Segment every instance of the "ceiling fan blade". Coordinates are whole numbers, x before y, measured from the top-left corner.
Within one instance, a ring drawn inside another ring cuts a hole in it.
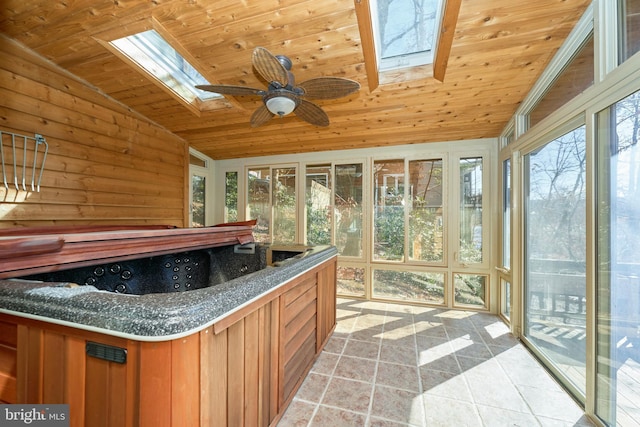
[[[198,89],[225,95],[257,95],[261,96],[267,93],[263,90],[243,86],[225,85],[196,85],[195,87]]]
[[[358,91],[361,85],[357,82],[349,79],[337,77],[320,77],[304,81],[297,86],[305,90],[304,96],[317,99],[333,99],[343,97]]]
[[[252,115],[250,121],[251,127],[257,127],[269,121],[274,115],[269,111],[265,105],[260,106]]]
[[[256,47],[253,52],[252,61],[253,65],[261,76],[269,83],[276,82],[282,87],[289,85],[289,73],[275,56],[271,54],[268,50],[262,47]]]
[[[318,126],[325,127],[329,125],[329,119],[326,113],[317,105],[306,100],[300,99],[297,107],[294,111],[295,114],[302,119],[314,125]]]

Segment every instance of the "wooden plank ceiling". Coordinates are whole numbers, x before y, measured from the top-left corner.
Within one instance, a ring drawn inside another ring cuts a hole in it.
[[[0,18],[1,31],[109,95],[182,137],[192,146],[214,159],[218,159],[491,137],[497,137],[535,81],[589,4],[591,0],[538,0],[531,2],[508,0],[462,0],[444,81],[434,80],[430,67],[380,77],[380,84],[372,90],[367,76],[363,46],[371,45],[370,40],[361,37],[354,0],[160,0],[146,1],[124,0],[3,0]],[[286,54],[293,62],[293,71],[298,82],[321,76],[340,76],[358,81],[362,87],[359,93],[337,100],[318,101],[332,122],[327,128],[315,127],[292,115],[275,119],[256,129],[249,125],[250,116],[261,103],[260,98],[244,96],[209,102],[196,109],[187,107],[104,46],[104,42],[152,28],[161,30],[211,83],[266,88],[250,64],[253,47],[263,46],[275,54]]]

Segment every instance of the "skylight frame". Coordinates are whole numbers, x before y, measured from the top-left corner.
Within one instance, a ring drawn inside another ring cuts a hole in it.
[[[370,10],[375,46],[377,64],[379,73],[432,64],[435,57],[435,52],[438,42],[445,0],[423,0],[426,2],[433,2],[435,6],[434,16],[432,30],[432,42],[430,47],[426,50],[383,57],[382,52],[381,30],[378,12],[378,0],[370,0]],[[397,1],[396,5],[402,2],[408,2],[413,0],[391,0],[390,4]]]
[[[125,56],[148,75],[155,79],[183,100],[190,104],[222,98],[222,95],[197,89],[195,85],[205,85],[210,84],[203,75],[158,32],[154,28],[134,34],[113,40],[108,44]]]

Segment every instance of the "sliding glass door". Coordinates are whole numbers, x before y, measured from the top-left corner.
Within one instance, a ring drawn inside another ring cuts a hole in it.
[[[638,144],[640,137],[640,91],[630,96],[598,114],[596,195],[598,209],[597,216],[597,316],[596,414],[610,426],[640,426],[640,213],[640,148]]]
[[[558,137],[524,157],[525,211],[525,239],[524,256],[525,266],[524,289],[524,336],[530,345],[565,384],[579,397],[584,398],[586,391],[586,208],[585,162],[586,156],[585,126],[580,126]]]

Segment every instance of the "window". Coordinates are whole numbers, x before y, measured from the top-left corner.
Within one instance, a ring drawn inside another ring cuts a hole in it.
[[[459,171],[460,175],[460,209],[459,232],[459,254],[458,258],[461,263],[481,263],[483,260],[483,239],[482,216],[483,182],[482,157],[473,158],[464,158],[460,159]]]
[[[524,157],[525,179],[525,197],[524,220],[525,224],[524,265],[524,336],[562,380],[580,395],[584,395],[586,386],[585,374],[586,352],[586,210],[586,126],[583,125],[555,139]]]
[[[225,172],[225,201],[224,222],[234,222],[238,221],[238,172]]]
[[[209,220],[210,210],[209,205],[211,201],[207,197],[207,187],[211,181],[207,179],[209,175],[208,164],[208,158],[195,150],[190,149],[190,160],[189,169],[191,184],[189,194],[189,221],[190,227],[204,227],[210,224]]]
[[[201,175],[192,174],[192,190],[191,213],[191,227],[204,227],[206,223],[205,208],[205,199],[206,177]]]
[[[272,168],[272,195],[273,217],[273,242],[280,243],[293,243],[297,242],[296,235],[296,169],[291,167],[285,167],[281,168]]]
[[[596,319],[597,323],[596,348],[597,353],[596,414],[609,426],[637,425],[640,402],[637,384],[633,379],[640,377],[640,265],[640,185],[639,175],[640,155],[640,92],[636,92],[607,109],[598,113],[597,127],[596,194],[598,210],[597,219],[597,294]]]
[[[500,280],[501,284],[500,286],[501,294],[500,308],[502,316],[504,316],[505,319],[510,320],[511,314],[511,283],[508,281],[501,278]]]
[[[306,243],[310,245],[324,245],[331,244],[331,197],[332,193],[331,182],[331,164],[326,165],[311,165],[306,167],[305,201],[306,217]]]
[[[619,37],[620,63],[625,61],[640,50],[640,0],[618,0],[619,8],[618,19],[620,31]]]
[[[404,301],[419,301],[434,304],[444,304],[445,279],[445,275],[441,273],[421,271],[410,271],[376,268],[373,272],[373,297],[380,298]]]
[[[248,219],[255,219],[257,222],[253,230],[254,238],[257,242],[286,243],[297,243],[296,229],[297,225],[296,208],[296,167],[258,167],[248,169]]]
[[[365,296],[365,268],[357,266],[352,266],[347,263],[341,263],[337,268],[337,292],[340,295],[355,296]]]
[[[594,39],[592,34],[567,65],[556,78],[552,85],[534,107],[529,114],[529,126],[533,126],[589,87],[594,84]]]
[[[455,306],[467,306],[479,308],[486,308],[487,304],[486,301],[488,278],[486,275],[469,274],[459,274],[454,274],[454,300]]]
[[[378,67],[380,72],[401,68],[417,66],[432,63],[433,53],[436,43],[436,35],[438,30],[442,4],[442,0],[373,0],[371,4],[376,50],[378,57]]]
[[[338,250],[339,255],[350,257],[362,257],[363,253],[363,235],[362,231],[363,221],[363,163],[350,163],[348,164],[339,164],[335,165],[335,193],[334,197],[335,235],[335,244]]]
[[[443,176],[443,164],[442,159],[431,159],[429,160],[414,160],[409,162],[410,203],[409,210],[409,260],[443,263],[444,259]]]
[[[324,161],[304,162],[305,158],[301,155],[298,162],[287,165],[249,165],[245,168],[247,180],[246,219],[257,219],[254,236],[257,242],[287,243],[294,242],[315,245],[333,244],[338,251],[337,290],[339,295],[385,300],[408,301],[433,305],[485,311],[489,309],[492,281],[488,252],[492,225],[485,203],[490,203],[491,197],[485,193],[490,181],[490,156],[494,140],[469,143],[467,149],[458,147],[450,152],[412,146],[373,150],[365,159],[332,161],[333,153],[327,153]],[[375,159],[376,152],[387,152],[390,158]]]
[[[502,165],[502,215],[501,222],[502,228],[501,257],[500,266],[497,270],[500,277],[500,311],[506,320],[510,320],[511,306],[511,159],[507,158]]]
[[[109,43],[136,64],[148,74],[159,81],[177,95],[189,103],[196,99],[207,100],[221,97],[221,95],[196,89],[195,86],[210,84],[207,80],[155,30],[149,30],[133,35],[115,40]]]
[[[207,167],[207,161],[191,153],[190,154],[190,165],[192,165],[202,167]]]
[[[248,214],[248,219],[256,219],[256,224],[253,230],[254,239],[258,242],[271,242],[271,205],[270,201],[271,181],[271,169],[268,167],[259,167],[257,168],[250,168],[247,175],[248,183],[248,192],[247,196],[248,204],[247,208]]]
[[[372,266],[372,294],[374,298],[394,299],[423,302],[443,305],[448,303],[459,306],[488,309],[487,295],[489,279],[484,261],[484,250],[483,206],[484,156],[458,158],[452,157],[449,161],[453,169],[450,178],[460,182],[459,199],[449,201],[458,206],[457,225],[447,238],[447,218],[445,182],[446,176],[443,157],[410,160],[406,159],[373,160],[373,246],[372,261],[377,264]],[[457,274],[449,269],[472,265],[484,274]],[[447,240],[458,238],[457,250],[448,257]],[[450,302],[445,295],[456,295]],[[447,287],[455,287],[450,294]]]
[[[374,225],[374,260],[403,261],[404,257],[405,238],[404,199],[404,160],[398,160],[374,161],[374,198],[375,202]]]

